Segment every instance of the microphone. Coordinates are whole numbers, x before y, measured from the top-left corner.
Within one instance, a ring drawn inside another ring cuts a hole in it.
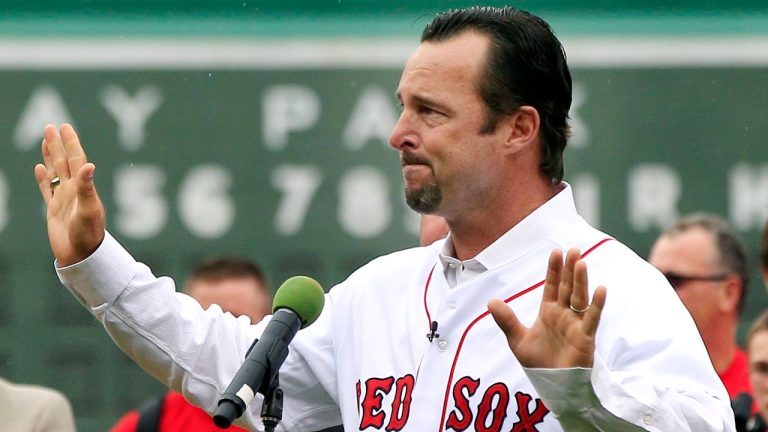
[[[438,323],[437,321],[432,321],[430,327],[430,331],[431,332],[426,335],[430,343],[432,342],[434,338],[439,338],[440,335],[437,333]]]
[[[288,345],[299,329],[307,327],[317,319],[323,309],[324,301],[324,291],[318,282],[306,276],[296,276],[286,280],[278,289],[273,300],[273,315],[260,338],[256,340],[247,353],[245,360],[219,401],[213,420],[218,427],[224,429],[229,427],[235,419],[240,417],[257,392],[265,394],[272,382],[276,379],[280,367],[288,355]]]

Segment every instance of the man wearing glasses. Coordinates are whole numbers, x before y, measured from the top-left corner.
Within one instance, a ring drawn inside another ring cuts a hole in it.
[[[664,274],[690,313],[701,335],[716,371],[723,382],[731,399],[744,392],[751,394],[747,356],[736,343],[736,333],[749,281],[749,268],[744,247],[727,222],[715,216],[706,214],[695,214],[683,218],[662,233],[655,243],[650,253],[649,261]]]

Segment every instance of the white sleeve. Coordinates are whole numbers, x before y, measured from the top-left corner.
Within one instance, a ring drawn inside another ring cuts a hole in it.
[[[621,380],[621,373],[612,373],[605,365],[600,356],[596,353],[593,368],[549,369],[525,368],[525,372],[546,405],[557,418],[565,431],[656,431],[660,432],[675,431],[685,432],[724,431],[735,431],[733,420],[726,422],[728,418],[733,418],[728,403],[709,393],[703,388],[693,388],[689,392],[677,390],[669,387],[659,388],[646,380],[627,377]]]
[[[103,325],[116,344],[148,373],[174,390],[181,392],[187,400],[211,413],[215,410],[220,397],[240,367],[253,340],[261,334],[270,317],[253,326],[247,317],[236,318],[215,305],[204,311],[192,297],[176,292],[173,280],[166,277],[156,278],[147,266],[137,262],[108,233],[103,243],[90,257],[74,265],[57,269],[60,280],[91,312]],[[289,366],[280,371],[281,386],[286,394],[283,428],[290,429],[295,418],[303,418],[306,410],[313,409],[307,405],[316,402],[321,406],[319,410],[334,411],[327,406],[334,403],[322,387],[314,386],[317,381],[309,365],[292,348],[286,362]],[[260,415],[261,398],[257,396],[245,414],[237,423],[249,429],[261,429]],[[305,403],[292,403],[287,396],[304,391]]]

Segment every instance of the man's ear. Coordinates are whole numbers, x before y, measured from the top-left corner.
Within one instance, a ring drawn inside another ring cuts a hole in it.
[[[508,132],[507,139],[504,146],[506,154],[514,154],[529,147],[532,143],[536,142],[538,136],[540,125],[540,119],[539,114],[535,108],[530,106],[522,106],[513,113],[505,117],[502,121],[506,124]]]
[[[729,275],[725,281],[725,285],[722,296],[722,306],[725,311],[737,310],[742,291],[744,288],[741,279],[735,275]]]

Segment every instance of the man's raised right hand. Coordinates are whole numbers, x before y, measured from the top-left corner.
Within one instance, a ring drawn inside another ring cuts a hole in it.
[[[79,262],[91,255],[103,241],[105,234],[105,211],[97,193],[93,181],[95,165],[89,162],[76,133],[71,125],[64,123],[58,131],[54,125],[45,125],[42,146],[42,155],[43,163],[35,165],[34,174],[47,209],[47,230],[52,251],[61,267]],[[53,180],[57,178],[61,181],[57,185]]]

